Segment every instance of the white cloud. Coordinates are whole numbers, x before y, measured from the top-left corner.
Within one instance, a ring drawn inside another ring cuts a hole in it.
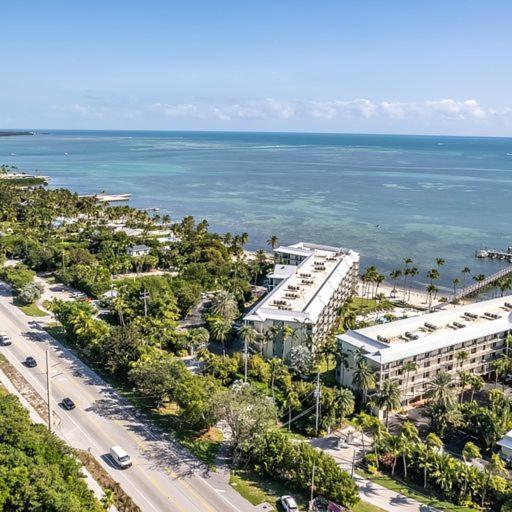
[[[268,97],[267,99],[230,104],[221,104],[217,105],[200,103],[196,104],[168,104],[156,103],[151,106],[151,109],[159,112],[170,118],[189,118],[202,119],[215,118],[221,120],[244,119],[265,119],[269,118],[290,119],[295,116],[295,108],[291,103],[279,101]]]
[[[439,113],[449,118],[453,118],[463,120],[469,118],[482,119],[493,113],[493,109],[485,109],[478,105],[477,101],[471,99],[463,101],[456,101],[452,99],[444,99],[439,101],[426,101],[424,106],[428,109]]]
[[[402,123],[411,122],[420,127],[422,121],[428,126],[444,126],[463,127],[465,123],[492,126],[492,120],[500,120],[507,125],[512,123],[512,107],[497,108],[480,105],[475,99],[457,100],[449,98],[411,102],[405,102],[393,100],[375,101],[368,98],[303,101],[288,101],[272,98],[227,102],[204,101],[173,103],[156,102],[150,104],[135,101],[130,103],[112,105],[84,104],[78,103],[65,106],[54,106],[53,110],[67,117],[79,119],[111,121],[122,120],[142,120],[164,118],[186,121],[202,121],[202,125],[222,126],[231,124],[238,127],[253,122],[259,126],[265,126],[265,122],[278,121],[285,127],[293,129],[297,126],[310,126],[321,127],[323,123],[331,125],[337,121],[343,122],[340,126],[348,126],[349,120],[355,125],[370,128],[391,122]]]

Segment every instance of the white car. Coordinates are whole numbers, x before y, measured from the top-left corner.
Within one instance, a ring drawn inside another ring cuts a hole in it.
[[[287,495],[280,497],[280,501],[284,511],[289,512],[298,512],[298,508],[297,504],[295,500],[292,496]]]
[[[3,331],[0,331],[0,345],[5,346],[11,345],[11,340],[7,333]]]

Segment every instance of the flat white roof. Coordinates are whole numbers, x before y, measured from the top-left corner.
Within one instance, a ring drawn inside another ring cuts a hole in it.
[[[512,450],[512,430],[509,430],[497,443],[498,445],[509,449]]]
[[[337,337],[342,341],[360,349],[366,353],[366,357],[380,363],[386,363],[403,359],[434,350],[450,346],[481,337],[507,331],[512,329],[512,295],[484,301],[453,307],[432,313],[428,313],[391,322],[348,332]]]
[[[295,265],[287,265],[277,264],[274,269],[271,273],[266,276],[269,278],[284,279],[290,276],[296,272],[297,266]]]
[[[308,244],[309,249],[303,249],[307,254],[307,258],[297,266],[291,265],[278,265],[271,276],[282,275],[284,279],[273,290],[246,315],[244,319],[248,321],[264,321],[268,319],[282,321],[295,321],[299,323],[316,323],[322,311],[327,303],[355,262],[359,262],[359,254],[355,252],[333,247]],[[279,252],[285,252],[289,248],[281,247]]]

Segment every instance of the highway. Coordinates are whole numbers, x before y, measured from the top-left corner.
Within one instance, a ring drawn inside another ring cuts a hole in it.
[[[12,346],[0,347],[0,351],[46,401],[46,385],[45,352],[49,342],[51,353],[52,401],[55,433],[73,447],[90,451],[144,512],[204,512],[248,512],[257,510],[233,489],[222,476],[210,471],[199,461],[191,456],[178,444],[146,421],[109,386],[69,351],[54,340],[42,329],[38,319],[28,317],[12,304],[11,294],[7,287],[0,283],[0,330],[6,331],[12,340]],[[120,444],[132,457],[133,465],[130,469],[121,470],[114,467],[108,455],[110,446]],[[76,410],[65,411],[59,404],[63,397],[69,397],[76,403]],[[33,356],[39,365],[34,368],[26,368],[23,362],[27,356]]]

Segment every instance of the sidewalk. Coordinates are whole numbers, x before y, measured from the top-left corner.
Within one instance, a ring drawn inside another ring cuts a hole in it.
[[[362,477],[355,470],[353,478],[360,491],[360,496],[362,500],[389,512],[432,512],[436,510],[434,508],[391,490]],[[345,437],[346,429],[334,432],[329,436],[323,438],[311,439],[310,444],[316,448],[325,452],[332,456],[340,466],[350,474],[352,471],[352,462],[355,454],[355,460],[356,462],[362,458],[362,439],[360,433],[354,433],[352,440],[347,448],[341,449],[337,447],[338,440],[341,436]],[[371,439],[365,435],[365,447],[367,452],[371,446]]]

